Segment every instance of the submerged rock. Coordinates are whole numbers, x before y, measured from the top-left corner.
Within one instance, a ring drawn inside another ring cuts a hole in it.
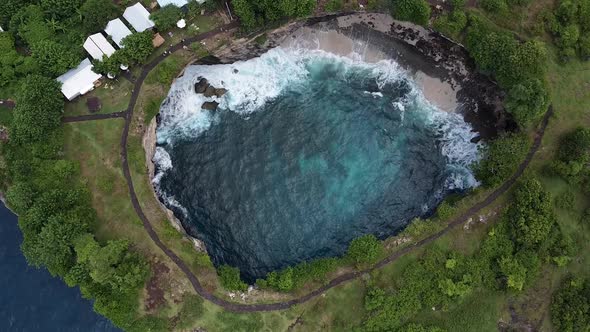
[[[198,94],[205,93],[210,86],[207,79],[205,78],[200,78],[200,80],[194,85],[195,91]]]
[[[216,110],[219,104],[218,102],[214,101],[210,102],[204,102],[201,107],[202,109],[214,111]]]
[[[215,90],[215,94],[218,98],[224,95],[227,91],[227,89],[223,88],[216,88]]]

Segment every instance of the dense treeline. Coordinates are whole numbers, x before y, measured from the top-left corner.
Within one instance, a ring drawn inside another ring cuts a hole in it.
[[[317,4],[316,0],[280,0],[276,1],[268,0],[233,0],[232,5],[235,13],[240,19],[242,27],[246,30],[250,30],[261,27],[267,24],[271,24],[283,19],[288,18],[303,17],[311,14]]]
[[[36,75],[25,77],[20,93],[16,97],[16,106],[10,128],[11,140],[1,145],[6,168],[2,170],[4,187],[8,186],[6,197],[9,205],[19,216],[19,225],[24,239],[21,248],[28,262],[37,267],[45,267],[52,275],[62,278],[71,287],[79,286],[83,296],[94,300],[94,309],[112,320],[116,325],[129,330],[144,330],[156,322],[153,317],[138,318],[138,297],[149,272],[147,262],[130,247],[127,241],[117,240],[100,243],[93,235],[97,217],[92,207],[88,190],[80,180],[79,165],[75,162],[63,159],[63,136],[60,121],[64,105],[58,83],[52,79]]]
[[[554,38],[555,44],[559,50],[559,56],[563,61],[567,61],[578,56],[585,60],[590,59],[590,0],[559,0],[554,9],[547,9],[540,14],[541,25],[542,29],[550,33]]]
[[[396,290],[392,291],[373,286],[366,295],[365,308],[369,312],[361,328],[368,331],[399,331],[409,319],[424,308],[433,308],[445,311],[471,295],[485,289],[507,292],[519,292],[529,286],[538,274],[542,263],[546,261],[553,261],[558,265],[567,260],[574,254],[573,242],[562,233],[556,223],[550,196],[535,177],[527,177],[518,184],[510,205],[504,214],[501,221],[490,230],[480,249],[471,256],[466,256],[456,252],[447,252],[434,248],[425,252],[417,263],[408,266],[396,282]]]

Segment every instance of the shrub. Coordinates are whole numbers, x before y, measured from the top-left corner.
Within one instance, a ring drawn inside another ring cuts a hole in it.
[[[467,22],[467,18],[464,12],[460,10],[455,10],[450,13],[443,15],[437,18],[434,22],[434,28],[442,33],[451,37],[458,38],[459,34],[463,31],[466,26]]]
[[[350,243],[347,253],[347,257],[350,259],[358,266],[365,264],[375,263],[379,257],[382,253],[383,249],[382,245],[373,234],[368,234],[355,239]]]
[[[569,276],[567,276],[556,293],[552,297],[550,310],[552,323],[557,331],[571,332],[578,331],[585,331],[590,325],[590,287],[589,282]]]
[[[555,206],[560,209],[571,211],[574,209],[576,196],[574,192],[573,191],[568,189],[559,195],[555,198]]]
[[[424,25],[428,24],[430,18],[431,12],[431,8],[425,0],[398,0],[393,3],[392,10],[392,15],[397,19],[405,21],[409,21],[417,24]]]
[[[544,83],[539,79],[530,79],[514,85],[510,90],[506,102],[506,108],[510,114],[511,113],[518,124],[523,127],[526,126],[539,117],[546,111],[549,103],[549,98],[547,90]]]
[[[507,134],[487,143],[482,149],[483,157],[474,167],[475,175],[485,186],[490,187],[498,185],[510,177],[516,170],[527,154],[530,142],[526,136],[522,134]]]
[[[160,30],[167,30],[175,26],[177,22],[181,19],[183,15],[182,10],[173,4],[169,4],[161,8],[155,12],[150,15],[150,19],[155,23],[156,27]]]
[[[248,285],[241,280],[240,275],[240,270],[236,267],[232,267],[227,265],[223,265],[217,268],[217,272],[220,278],[220,282],[225,289],[232,291],[244,291],[248,289]]]
[[[449,219],[453,215],[455,210],[447,201],[443,201],[437,208],[436,213],[436,218],[441,221],[445,221]]]
[[[334,12],[342,10],[343,6],[343,1],[341,0],[329,0],[326,4],[324,9],[328,12]]]
[[[497,13],[506,11],[508,8],[505,0],[481,0],[480,3],[483,9],[489,12],[493,13]]]

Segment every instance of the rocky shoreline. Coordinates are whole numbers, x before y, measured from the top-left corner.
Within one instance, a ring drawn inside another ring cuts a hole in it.
[[[457,109],[479,134],[482,139],[490,139],[506,131],[515,130],[515,124],[503,107],[503,101],[505,94],[493,80],[477,71],[475,64],[464,47],[431,29],[395,20],[388,14],[374,13],[353,13],[310,18],[306,20],[294,22],[267,33],[265,43],[256,42],[259,35],[236,40],[232,45],[194,64],[228,64],[238,61],[243,61],[262,55],[270,49],[289,43],[301,36],[303,29],[310,29],[319,32],[333,32],[349,38],[354,42],[360,42],[366,47],[383,54],[385,58],[393,59],[403,68],[414,75],[415,80],[421,84],[426,97],[443,109],[452,107],[451,99],[455,99]],[[343,42],[340,38],[337,43],[325,43],[330,50],[341,48]]]
[[[305,34],[327,33],[332,34],[323,39],[330,51],[345,53],[351,46],[353,51],[357,42],[367,47],[363,51],[368,60],[392,59],[414,76],[417,83],[421,84],[426,98],[444,110],[448,108],[460,112],[479,134],[476,140],[493,138],[502,132],[512,130],[514,125],[501,104],[505,95],[494,81],[476,70],[475,65],[462,45],[456,43],[430,29],[393,20],[389,15],[373,13],[355,13],[319,17],[293,22],[272,31],[266,33],[266,40],[261,44],[257,35],[235,40],[232,44],[214,53],[189,65],[229,64],[238,61],[244,61],[259,56],[276,47],[288,45],[298,40],[308,38]],[[150,182],[155,177],[155,166],[153,161],[156,145],[156,132],[159,115],[150,124],[145,133],[143,141],[149,172]],[[198,251],[206,251],[204,243],[188,234],[184,229],[180,220],[161,202],[155,190],[152,192],[174,227],[191,240]],[[213,87],[203,78],[195,86],[195,92],[219,97],[226,93],[226,90]],[[218,105],[214,102],[200,107],[214,111]]]

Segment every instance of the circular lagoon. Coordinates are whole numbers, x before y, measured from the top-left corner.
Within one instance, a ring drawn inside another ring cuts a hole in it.
[[[365,234],[374,234],[382,238],[399,232],[414,218],[427,215],[450,193],[467,189],[477,184],[469,167],[478,157],[478,146],[471,141],[476,135],[461,114],[442,111],[430,104],[409,75],[390,59],[371,63],[318,50],[314,51],[279,47],[251,60],[223,65],[191,65],[173,85],[161,108],[157,135],[155,187],[161,199],[178,217],[189,234],[202,240],[216,265],[223,264],[239,267],[246,280],[251,281],[267,273],[305,260],[343,254],[352,239]],[[203,83],[216,93],[196,93],[206,88]]]

